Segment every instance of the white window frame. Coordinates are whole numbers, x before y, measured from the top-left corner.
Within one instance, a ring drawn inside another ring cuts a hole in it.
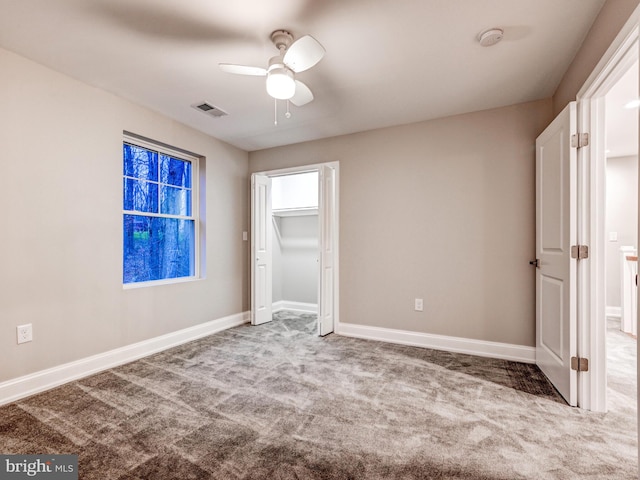
[[[153,286],[190,282],[200,279],[200,226],[199,163],[200,157],[193,153],[131,134],[125,133],[122,140],[122,145],[127,143],[147,149],[179,159],[191,162],[191,216],[174,215],[155,213],[124,210],[123,204],[121,224],[125,214],[130,214],[154,217],[194,220],[194,272],[193,276],[161,279],[143,282],[122,283],[124,289],[132,289]],[[124,242],[121,242],[121,261],[122,269],[121,276],[122,281],[124,276]],[[122,183],[121,185],[121,203],[122,201]],[[124,230],[120,238],[124,238]],[[121,161],[123,161],[121,148]],[[123,173],[122,178],[126,178]]]

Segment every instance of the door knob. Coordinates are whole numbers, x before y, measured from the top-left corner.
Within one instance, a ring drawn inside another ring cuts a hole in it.
[[[540,260],[539,259],[535,259],[535,260],[529,262],[529,264],[536,267],[536,268],[540,268],[541,264]]]

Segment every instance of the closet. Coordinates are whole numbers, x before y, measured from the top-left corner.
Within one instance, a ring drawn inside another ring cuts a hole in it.
[[[317,334],[323,336],[333,332],[338,319],[339,274],[338,235],[338,217],[339,165],[337,161],[309,166],[253,173],[251,179],[251,325],[260,325],[273,320],[273,311],[285,309],[318,314]]]
[[[313,171],[271,177],[272,227],[272,307],[274,312],[284,309],[317,314],[318,307],[319,249],[318,193],[318,171]]]

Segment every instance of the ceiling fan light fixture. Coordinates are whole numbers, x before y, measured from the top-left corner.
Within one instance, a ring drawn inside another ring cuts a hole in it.
[[[274,98],[284,100],[290,99],[294,96],[296,87],[293,73],[284,66],[275,66],[270,68],[267,76],[266,85],[266,89],[269,95]]]

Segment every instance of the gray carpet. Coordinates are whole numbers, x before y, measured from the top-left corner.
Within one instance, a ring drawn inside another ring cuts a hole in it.
[[[601,415],[566,406],[535,366],[336,336],[314,337],[314,317],[281,313],[276,321],[259,327],[241,326],[140,360],[0,408],[0,453],[79,453],[80,479],[461,479],[636,479],[637,450],[634,412],[623,406]]]

